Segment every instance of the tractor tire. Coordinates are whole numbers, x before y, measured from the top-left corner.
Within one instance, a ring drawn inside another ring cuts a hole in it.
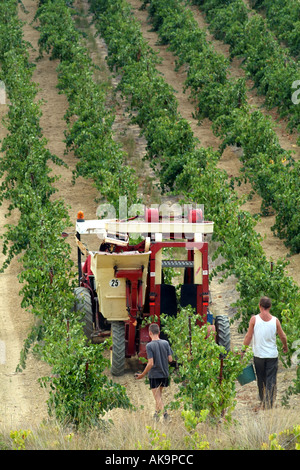
[[[112,343],[111,364],[111,371],[112,375],[116,376],[120,376],[124,374],[125,362],[125,323],[122,321],[112,321],[111,324]]]
[[[75,311],[80,311],[84,314],[82,320],[84,323],[84,333],[88,339],[90,339],[94,329],[93,326],[93,319],[92,302],[91,295],[88,289],[84,287],[78,287],[74,289],[75,301]]]
[[[225,315],[217,315],[215,319],[215,324],[217,336],[216,340],[218,345],[222,346],[226,349],[226,353],[230,351],[230,341],[231,343],[230,327],[229,318]]]

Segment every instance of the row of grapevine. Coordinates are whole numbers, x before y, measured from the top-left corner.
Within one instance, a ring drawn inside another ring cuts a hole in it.
[[[231,57],[237,56],[243,58],[245,70],[253,80],[258,92],[266,97],[266,104],[271,107],[277,107],[282,117],[287,117],[290,129],[299,131],[300,121],[300,107],[294,104],[292,98],[293,91],[292,84],[299,79],[300,73],[299,65],[285,48],[281,47],[274,35],[268,28],[264,18],[258,14],[250,14],[249,9],[242,0],[231,0],[225,3],[221,0],[193,0],[205,14],[211,31],[218,38],[229,44]]]
[[[291,311],[295,316],[288,329],[289,341],[296,339],[297,330],[293,329],[294,322],[299,321],[299,289],[284,272],[285,262],[279,261],[270,266],[260,244],[261,239],[254,230],[255,221],[248,212],[241,210],[241,205],[225,173],[217,168],[218,155],[210,150],[199,147],[199,142],[192,139],[189,124],[180,117],[172,99],[166,88],[162,98],[161,89],[157,84],[163,79],[155,69],[157,59],[153,60],[153,53],[143,41],[139,24],[135,19],[126,0],[90,0],[91,8],[99,33],[105,39],[108,49],[108,60],[110,67],[120,74],[120,88],[126,98],[134,116],[135,121],[139,123],[148,143],[148,156],[159,169],[158,174],[163,184],[171,180],[173,190],[187,202],[204,203],[206,218],[215,221],[215,238],[220,244],[214,256],[221,254],[225,260],[218,270],[226,272],[225,277],[233,273],[238,280],[237,287],[241,297],[237,303],[238,312],[235,319],[241,319],[240,326],[241,330],[247,326],[250,315],[256,313],[258,301],[261,294],[268,294],[274,300],[273,313],[284,321]],[[156,88],[151,88],[152,83],[156,84]]]
[[[28,350],[32,348],[50,366],[52,375],[41,379],[42,385],[50,384],[49,411],[54,411],[59,420],[72,419],[79,424],[83,419],[87,422],[115,406],[129,406],[129,401],[124,388],[112,383],[103,372],[108,363],[103,357],[103,349],[109,345],[86,347],[86,339],[83,333],[81,314],[74,312],[74,302],[73,289],[76,277],[70,253],[70,247],[61,236],[65,228],[71,226],[67,210],[63,200],[52,197],[56,190],[54,184],[56,179],[50,175],[49,161],[59,164],[64,163],[46,148],[47,142],[43,136],[39,122],[41,115],[41,103],[37,101],[37,86],[32,80],[34,65],[29,60],[28,45],[23,39],[22,24],[18,17],[17,2],[9,0],[0,4],[0,59],[1,67],[0,78],[5,84],[8,97],[8,112],[4,122],[8,132],[2,142],[0,166],[0,173],[2,178],[0,200],[9,202],[7,217],[13,215],[17,222],[7,224],[4,238],[3,252],[8,256],[1,270],[6,268],[14,256],[18,255],[22,267],[19,277],[21,285],[22,307],[29,310],[33,316],[33,326],[22,351],[19,368],[25,368]]]
[[[220,54],[216,53],[211,45],[207,41],[204,33],[199,28],[190,10],[186,9],[183,3],[178,0],[149,0],[149,14],[154,28],[159,35],[162,42],[169,45],[174,54],[178,57],[177,66],[185,65],[187,69],[186,87],[190,87],[192,96],[197,103],[198,109],[196,114],[199,119],[207,117],[213,122],[213,128],[216,134],[222,138],[221,150],[231,143],[242,147],[243,153],[241,157],[242,171],[262,198],[262,212],[267,214],[270,207],[276,210],[276,217],[275,224],[272,229],[280,238],[284,238],[293,253],[300,252],[300,209],[299,205],[300,197],[299,189],[300,163],[294,161],[290,151],[286,151],[280,146],[278,138],[272,126],[271,120],[258,110],[252,110],[247,103],[245,82],[243,79],[231,80],[228,76],[229,62]]]
[[[298,0],[251,0],[250,5],[258,11],[263,13],[266,17],[268,27],[275,33],[278,39],[284,42],[290,50],[293,55],[299,56],[300,50],[300,5]]]
[[[71,16],[71,12],[63,0],[43,2],[39,7],[35,17],[39,22],[40,37],[39,42],[40,56],[44,53],[50,53],[51,59],[59,59],[58,74],[58,87],[67,97],[69,106],[65,117],[68,127],[66,133],[66,147],[68,151],[73,151],[79,161],[76,166],[75,178],[79,176],[92,179],[102,198],[118,207],[119,195],[126,195],[129,203],[134,204],[137,199],[137,180],[134,170],[126,164],[126,154],[113,138],[112,127],[114,116],[112,110],[106,107],[107,94],[105,85],[94,81],[95,66],[82,43],[82,35],[76,30]]]

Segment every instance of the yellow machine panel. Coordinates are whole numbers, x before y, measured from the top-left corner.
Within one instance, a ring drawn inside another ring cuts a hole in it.
[[[91,269],[95,277],[96,288],[99,304],[99,310],[108,321],[126,321],[128,318],[128,312],[126,308],[126,280],[123,278],[115,278],[115,266],[120,270],[139,269],[143,266],[144,267],[142,279],[143,283],[143,305],[145,300],[145,295],[147,284],[147,275],[150,252],[144,253],[133,252],[113,253],[98,252],[91,255]]]

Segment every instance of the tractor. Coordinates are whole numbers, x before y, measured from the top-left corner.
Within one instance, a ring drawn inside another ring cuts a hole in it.
[[[126,220],[108,219],[85,220],[84,215],[80,210],[77,216],[75,240],[77,245],[78,261],[78,286],[75,290],[75,308],[84,313],[84,332],[93,343],[102,342],[108,335],[112,335],[111,362],[111,375],[119,376],[124,373],[125,359],[133,357],[146,358],[146,345],[150,340],[148,329],[152,318],[159,324],[161,314],[176,315],[180,307],[191,306],[199,316],[199,326],[209,323],[216,333],[216,341],[229,351],[230,345],[230,336],[229,323],[226,316],[219,315],[214,318],[209,310],[209,284],[208,243],[205,239],[207,235],[213,233],[213,222],[204,221],[202,209],[190,209],[185,217],[169,214],[163,217],[158,208],[145,208],[144,213]],[[164,282],[164,268],[183,268],[183,281],[179,291],[175,286]],[[90,251],[83,241],[83,237],[95,237],[98,244],[95,251]],[[138,243],[132,245],[129,239],[138,236]],[[178,259],[170,259],[170,252],[175,255]],[[169,256],[165,256],[166,248]]]

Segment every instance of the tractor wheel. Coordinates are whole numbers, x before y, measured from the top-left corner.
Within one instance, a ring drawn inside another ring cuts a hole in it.
[[[217,335],[217,339],[216,337],[217,344],[223,346],[226,350],[228,353],[230,349],[230,329],[229,318],[225,315],[217,315],[215,319],[215,324]]]
[[[80,311],[84,314],[82,319],[84,323],[84,332],[88,339],[90,339],[93,332],[93,319],[92,302],[91,295],[88,289],[84,287],[78,287],[74,289],[75,299],[76,297],[75,304],[75,311]]]
[[[125,323],[122,321],[112,321],[111,324],[112,343],[111,366],[111,373],[116,376],[120,376],[124,374],[125,360]]]

